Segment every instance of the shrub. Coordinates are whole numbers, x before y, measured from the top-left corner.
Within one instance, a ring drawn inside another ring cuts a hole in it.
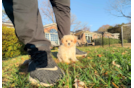
[[[23,48],[24,48],[24,44],[18,40],[18,39],[15,34],[15,29],[13,28],[9,28],[5,26],[3,26],[2,29],[2,53],[3,59],[10,58],[8,57],[13,57],[21,55],[26,54],[26,53]]]
[[[120,43],[120,40],[118,39],[114,39],[110,38],[110,44],[115,44]],[[101,45],[102,43],[102,38],[98,38],[100,39],[95,39],[95,45]],[[109,43],[109,38],[103,38],[103,43],[104,45],[108,45]]]
[[[124,39],[123,38],[123,43],[128,43],[128,40]]]

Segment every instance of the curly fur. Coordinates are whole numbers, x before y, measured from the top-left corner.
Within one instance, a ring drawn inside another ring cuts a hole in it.
[[[70,62],[69,58],[70,59],[73,61],[78,61],[76,57],[76,47],[77,37],[73,35],[66,35],[61,39],[62,45],[59,47],[57,56],[60,62],[62,61],[67,63],[71,63]]]

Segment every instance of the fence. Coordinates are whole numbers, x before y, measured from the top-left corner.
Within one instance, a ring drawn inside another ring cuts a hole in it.
[[[131,24],[129,24],[121,26],[121,39],[123,42],[122,41],[122,46],[123,48],[125,44],[126,46],[126,43],[130,43],[129,47],[130,45],[131,47]]]

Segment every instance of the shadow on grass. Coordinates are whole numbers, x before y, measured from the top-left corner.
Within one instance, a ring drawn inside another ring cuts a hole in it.
[[[19,72],[23,74],[28,74],[28,65],[30,60],[25,60],[23,64],[19,65]]]
[[[27,72],[28,70],[28,66],[29,60],[25,60],[23,64],[19,65],[19,72],[21,72],[25,74],[29,73]],[[52,52],[52,55],[55,57],[53,58],[57,58],[57,53],[59,52]]]
[[[57,53],[59,52],[52,52],[52,55],[55,57],[53,58],[57,58]]]
[[[27,72],[28,70],[28,66],[29,60],[25,60],[24,63],[19,66],[19,72],[21,72],[25,74],[29,73]],[[52,55],[55,57],[53,58],[57,58],[57,53],[59,52],[52,52]]]

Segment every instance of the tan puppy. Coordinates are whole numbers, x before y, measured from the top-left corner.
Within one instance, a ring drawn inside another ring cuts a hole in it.
[[[67,63],[71,63],[70,62],[69,58],[70,59],[73,61],[78,61],[76,58],[76,49],[77,37],[73,35],[67,35],[63,36],[63,38],[61,40],[62,44],[59,48],[57,56],[60,62],[63,61]]]

